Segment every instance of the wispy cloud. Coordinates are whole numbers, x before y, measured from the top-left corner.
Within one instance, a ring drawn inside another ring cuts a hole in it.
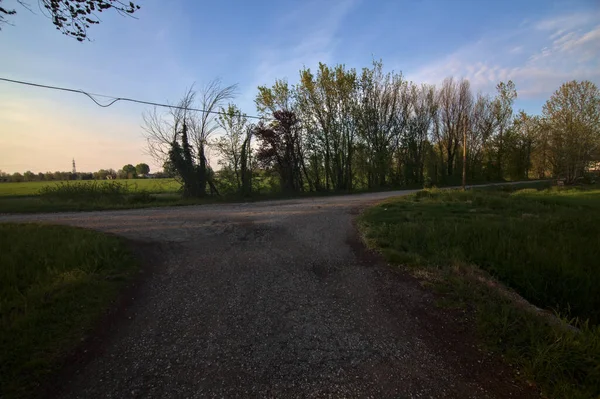
[[[333,1],[325,3],[315,0],[304,4],[278,20],[272,42],[267,45],[260,46],[255,51],[259,59],[254,70],[254,76],[246,90],[239,99],[242,104],[242,109],[246,103],[247,109],[252,110],[251,103],[254,97],[257,85],[270,85],[277,79],[286,79],[292,82],[297,79],[299,71],[303,66],[314,67],[320,62],[333,62],[336,48],[339,42],[338,33],[347,14],[358,4],[358,0],[349,0]]]
[[[534,98],[547,95],[556,89],[564,81],[574,79],[586,79],[600,83],[600,28],[598,14],[575,14],[524,23],[517,29],[494,34],[467,45],[430,64],[411,72],[407,75],[416,81],[439,83],[447,76],[464,77],[470,80],[475,89],[486,91],[492,90],[496,83],[510,79],[514,81],[521,97]]]

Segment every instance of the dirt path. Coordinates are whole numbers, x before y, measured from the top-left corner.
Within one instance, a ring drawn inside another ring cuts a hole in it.
[[[143,243],[150,266],[145,268],[146,276],[117,323],[103,336],[101,347],[65,377],[65,386],[58,396],[87,398],[246,397],[420,397],[424,398],[523,397],[531,395],[512,379],[512,372],[495,359],[477,349],[469,327],[434,306],[432,296],[413,279],[387,265],[363,249],[352,222],[360,207],[383,198],[410,192],[408,191],[301,200],[120,211],[0,217],[0,221],[39,221],[74,225],[115,233]]]

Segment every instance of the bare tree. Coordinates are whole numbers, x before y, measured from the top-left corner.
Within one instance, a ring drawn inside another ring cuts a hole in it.
[[[218,111],[225,101],[233,98],[237,85],[228,86],[223,88],[219,80],[213,80],[198,93],[192,87],[188,89],[180,102],[165,113],[159,113],[157,109],[143,115],[144,122],[143,126],[148,144],[148,151],[160,164],[170,160],[183,184],[184,192],[187,196],[206,196],[206,185],[210,186],[212,192],[218,192],[210,176],[206,154],[210,136],[219,128],[217,121]]]
[[[484,95],[478,92],[473,108],[471,118],[471,127],[468,132],[467,137],[467,169],[472,179],[481,175],[485,155],[496,127],[496,118],[493,111],[493,102],[489,95]]]
[[[463,137],[465,130],[470,122],[470,115],[472,104],[472,97],[469,80],[463,79],[457,83],[453,78],[446,78],[438,94],[439,108],[437,115],[438,120],[434,132],[434,140],[438,146],[441,158],[446,167],[446,173],[448,177],[454,175],[457,153],[460,145],[463,141]]]
[[[409,112],[407,117],[406,128],[402,136],[401,144],[402,150],[405,181],[409,183],[422,183],[424,179],[424,165],[428,138],[433,119],[437,111],[437,105],[435,95],[435,87],[428,85],[418,86],[412,82],[406,91],[408,95],[405,101],[410,105]]]

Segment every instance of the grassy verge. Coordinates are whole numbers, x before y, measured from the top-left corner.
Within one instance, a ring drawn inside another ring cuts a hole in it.
[[[442,293],[445,300],[453,305],[469,307],[475,311],[481,333],[489,345],[505,354],[522,368],[528,378],[536,382],[549,397],[576,398],[596,398],[600,393],[600,260],[600,188],[536,188],[503,187],[466,191],[424,190],[410,196],[387,201],[365,212],[361,219],[361,225],[368,242],[379,249],[389,261],[407,266],[416,275]],[[543,317],[494,283],[498,280],[538,307],[559,314],[565,323],[555,323],[551,317]],[[578,329],[568,328],[569,323]]]
[[[91,231],[71,227],[28,224],[0,224],[0,397],[7,398],[30,397],[35,391],[61,363],[65,355],[73,350],[106,309],[127,280],[136,271],[136,264],[122,241],[118,238]]]
[[[399,190],[420,189],[418,185],[378,189],[363,189],[348,191],[336,191],[285,193],[261,189],[253,193],[251,197],[241,196],[232,192],[227,192],[220,196],[208,196],[204,198],[185,198],[173,189],[177,183],[174,179],[155,179],[153,180],[136,180],[134,184],[127,180],[107,181],[77,181],[61,182],[43,185],[39,182],[27,183],[8,183],[0,184],[0,213],[32,213],[111,210],[174,206],[197,205],[216,203],[254,202],[270,200],[279,200],[347,195]],[[16,185],[21,184],[26,185],[21,191],[32,190],[28,185],[34,183],[37,188],[36,194],[23,195],[13,190],[13,195],[9,195],[9,190],[1,191],[8,185],[12,184]],[[140,186],[137,182],[149,182],[154,183]]]

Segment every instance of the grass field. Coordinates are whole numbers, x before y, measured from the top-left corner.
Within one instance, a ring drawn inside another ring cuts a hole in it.
[[[173,179],[131,179],[123,180],[43,182],[9,183],[0,183],[0,213],[25,213],[48,212],[105,210],[184,205],[209,202],[211,199],[184,199],[179,192],[180,183]]]
[[[5,398],[31,397],[36,390],[61,363],[65,355],[75,348],[88,331],[97,321],[125,283],[133,274],[137,267],[124,243],[118,238],[91,231],[69,227],[28,224],[0,224],[0,397]]]
[[[598,397],[600,393],[600,261],[600,187],[591,188],[570,188],[524,189],[510,188],[461,191],[425,190],[414,195],[387,201],[365,212],[361,219],[361,225],[368,242],[379,249],[389,261],[407,266],[414,274],[444,293],[458,304],[475,309],[480,328],[488,343],[507,354],[523,368],[529,377],[535,380],[549,397]],[[499,280],[539,307],[555,312],[578,328],[579,332],[549,324],[545,318],[537,317],[482,281],[489,281],[486,275]]]
[[[180,189],[180,185],[175,179],[125,179],[123,180],[108,180],[96,181],[100,183],[108,184],[114,181],[130,186],[133,191],[139,191],[144,190],[150,193],[175,193]],[[33,182],[9,183],[0,183],[0,197],[31,196],[39,195],[41,189],[46,186],[53,186],[66,182],[44,181],[37,181]],[[84,184],[90,182],[85,180],[75,180],[67,182],[70,184]]]

